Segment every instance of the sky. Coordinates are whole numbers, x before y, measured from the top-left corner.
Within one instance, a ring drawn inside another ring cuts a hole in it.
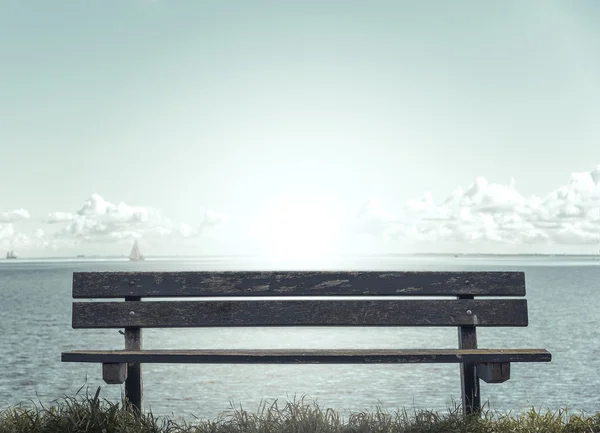
[[[293,258],[343,253],[481,252],[486,253],[598,253],[600,246],[600,15],[600,3],[594,0],[421,1],[263,0],[90,0],[83,2],[60,0],[0,0],[0,209],[0,250],[14,249],[22,257],[86,254],[127,254],[135,238],[145,255],[268,254]]]

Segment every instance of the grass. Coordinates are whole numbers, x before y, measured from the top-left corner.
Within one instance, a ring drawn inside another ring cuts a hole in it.
[[[47,407],[39,404],[31,408],[19,406],[0,411],[0,433],[243,433],[456,433],[587,433],[600,432],[600,412],[594,415],[572,414],[565,409],[554,411],[537,411],[533,409],[516,416],[485,411],[478,417],[463,418],[460,407],[455,407],[442,414],[430,411],[417,411],[411,414],[402,410],[391,412],[379,410],[350,413],[344,415],[332,409],[322,409],[314,402],[308,403],[303,399],[285,402],[263,403],[255,414],[240,408],[222,415],[215,420],[197,420],[192,423],[174,420],[166,417],[156,417],[149,413],[137,415],[125,405],[110,402],[100,398],[100,387],[93,396],[87,394],[64,398]]]

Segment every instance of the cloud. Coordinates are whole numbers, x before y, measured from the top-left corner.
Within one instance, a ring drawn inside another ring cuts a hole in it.
[[[0,247],[3,249],[10,249],[19,247],[23,245],[26,245],[31,243],[28,236],[20,232],[15,229],[15,223],[30,219],[30,215],[28,211],[22,208],[8,211],[0,212]]]
[[[173,221],[156,208],[149,206],[135,206],[122,202],[116,203],[106,200],[98,194],[91,194],[76,211],[54,211],[41,218],[31,218],[29,212],[23,209],[0,212],[0,249],[5,250],[13,249],[24,254],[30,253],[34,250],[49,248],[56,249],[69,248],[81,243],[94,244],[101,248],[106,244],[117,242],[129,242],[134,239],[141,239],[155,245],[161,245],[165,242],[182,246],[185,239],[189,239],[192,244],[195,237],[199,237],[227,220],[226,216],[213,210],[209,210],[197,216],[191,224]],[[19,232],[16,223],[23,220],[31,220],[28,224],[19,225]],[[26,232],[21,231],[21,227],[27,228]],[[46,225],[40,227],[39,222]]]
[[[481,176],[465,189],[459,187],[443,200],[436,202],[428,192],[421,197],[408,200],[396,213],[387,210],[378,202],[367,202],[360,208],[355,223],[360,232],[383,238],[416,242],[448,242],[476,244],[490,243],[516,245],[526,244],[569,245],[600,244],[600,165],[591,171],[572,173],[569,182],[541,197],[533,195],[525,198],[517,189],[513,178],[506,184],[491,183]]]
[[[65,212],[53,212],[48,214],[48,217],[43,221],[49,224],[63,223],[66,222],[71,221],[75,219],[75,215],[71,213]]]
[[[14,235],[15,234],[13,224],[0,224],[0,242],[10,240]]]
[[[194,225],[183,223],[177,223],[164,216],[160,210],[149,206],[134,206],[121,202],[116,204],[106,200],[98,194],[92,194],[76,212],[66,212],[62,211],[50,213],[44,221],[49,224],[62,224],[62,228],[56,233],[55,237],[61,239],[69,239],[83,241],[103,241],[130,240],[140,238],[189,237],[200,235],[204,229],[215,226],[224,221],[224,217],[213,211],[207,211],[198,224]]]
[[[43,248],[48,246],[48,242],[44,239],[44,233],[40,228],[33,233],[33,237],[25,233],[15,230],[14,223],[0,223],[0,247],[3,251],[14,250],[18,252],[23,248]]]
[[[23,220],[26,220],[30,218],[30,214],[27,210],[20,208],[22,209],[17,209],[9,211],[0,212],[0,223],[12,223]]]

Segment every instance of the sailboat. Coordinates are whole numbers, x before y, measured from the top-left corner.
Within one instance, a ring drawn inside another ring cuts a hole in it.
[[[137,261],[144,260],[144,256],[141,253],[138,244],[137,240],[135,240],[132,249],[130,253],[129,258],[131,261]]]
[[[16,253],[12,250],[9,250],[6,255],[6,259],[17,259],[17,257]]]

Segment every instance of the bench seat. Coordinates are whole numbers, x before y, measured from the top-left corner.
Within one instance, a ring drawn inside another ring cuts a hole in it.
[[[252,364],[359,364],[382,363],[476,363],[547,362],[551,361],[551,354],[545,349],[350,349],[265,349],[243,350],[210,349],[206,350],[91,350],[66,352],[62,354],[62,362],[128,363],[126,362],[145,363]]]

